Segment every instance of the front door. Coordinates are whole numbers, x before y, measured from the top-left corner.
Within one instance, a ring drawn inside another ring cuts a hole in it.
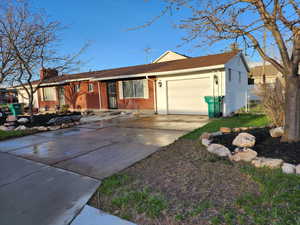
[[[65,92],[64,87],[59,87],[58,90],[59,102],[60,106],[66,105],[65,104]]]
[[[116,86],[116,82],[108,82],[107,84],[108,100],[108,105],[109,109],[117,109],[117,97]]]

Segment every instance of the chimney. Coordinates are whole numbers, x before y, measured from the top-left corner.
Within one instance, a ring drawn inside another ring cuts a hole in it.
[[[46,68],[42,68],[40,71],[40,80],[48,79],[49,78],[58,76],[58,71],[56,69]]]
[[[240,51],[241,50],[238,45],[237,43],[234,43],[230,44],[230,50],[233,51]]]

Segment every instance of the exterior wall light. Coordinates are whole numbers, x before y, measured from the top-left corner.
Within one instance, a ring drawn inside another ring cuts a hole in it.
[[[214,81],[217,86],[218,84],[218,79],[217,75],[214,75]]]
[[[159,87],[162,87],[162,81],[159,81],[158,84]]]

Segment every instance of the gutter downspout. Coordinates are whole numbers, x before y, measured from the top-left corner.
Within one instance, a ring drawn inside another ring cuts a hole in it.
[[[147,76],[149,75],[146,75],[146,79],[152,81],[153,85],[153,93],[154,97],[153,95],[154,101],[154,110],[156,114],[157,112],[157,107],[156,92],[156,80],[151,79]]]
[[[98,90],[99,104],[99,110],[101,110],[102,106],[101,102],[102,104],[101,99],[101,94],[100,83],[98,80],[97,84],[98,82]]]

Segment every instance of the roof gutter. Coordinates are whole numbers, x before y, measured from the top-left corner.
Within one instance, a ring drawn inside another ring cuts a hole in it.
[[[79,79],[75,79],[65,80],[60,82],[46,83],[41,83],[40,86],[47,86],[60,85],[65,84],[70,82],[83,81],[93,79],[91,78],[83,78]]]
[[[180,74],[185,73],[196,72],[208,70],[212,70],[225,68],[225,65],[223,64],[219,64],[221,65],[218,65],[206,67],[197,68],[189,69],[176,70],[161,72],[155,72],[143,73],[132,75],[113,76],[111,77],[93,78],[90,79],[94,81],[108,80],[123,79],[129,78],[148,77],[150,73],[151,75],[149,76],[163,76]]]
[[[65,81],[61,81],[63,82],[59,82],[47,83],[42,83],[38,86],[47,86],[60,85],[65,84]]]

